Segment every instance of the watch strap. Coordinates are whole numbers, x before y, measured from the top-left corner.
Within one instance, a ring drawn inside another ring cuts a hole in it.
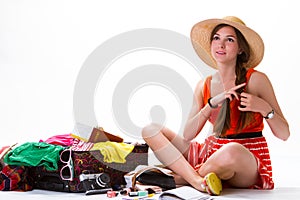
[[[274,114],[274,110],[272,108],[272,112],[271,110],[264,118],[266,119],[270,119],[273,118]]]

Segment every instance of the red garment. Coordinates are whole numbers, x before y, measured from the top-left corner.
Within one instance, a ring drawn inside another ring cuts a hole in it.
[[[241,144],[247,148],[251,152],[252,152],[256,159],[258,164],[258,169],[259,177],[256,184],[249,188],[264,189],[274,189],[274,183],[272,179],[272,167],[267,143],[264,137],[251,138],[239,139],[234,139],[218,138],[214,136],[209,136],[202,145],[197,142],[192,142],[190,146],[188,157],[188,161],[194,168],[198,165],[203,163],[215,152],[219,149],[225,144],[232,142],[236,142]],[[240,113],[238,106],[240,105],[238,100],[234,99],[230,104],[231,110],[231,126],[229,130],[227,130],[226,135],[236,134],[236,129],[237,123]],[[241,133],[252,132],[258,132],[263,130],[263,118],[260,113],[254,113],[253,121],[246,127],[240,131]],[[210,83],[211,77],[208,77],[205,83],[203,90],[204,104],[207,104],[208,100],[211,96],[210,95]],[[215,122],[219,109],[214,109],[209,119],[212,124]],[[251,75],[255,70],[253,69],[249,69],[246,76],[247,83]]]
[[[234,98],[230,103],[231,110],[230,114],[231,120],[231,125],[229,129],[230,130],[227,130],[225,135],[227,135],[236,134],[237,124],[240,114],[241,111],[238,110],[238,105],[239,107],[240,103],[237,99]],[[254,132],[258,132],[262,131],[264,127],[262,114],[258,113],[253,113],[253,118],[252,123],[251,123],[240,131],[241,133]],[[206,80],[204,86],[203,91],[203,95],[204,105],[208,103],[208,99],[211,97],[210,88],[210,82],[212,78],[210,75]],[[215,121],[219,112],[220,107],[218,108],[213,110],[209,120],[213,125]],[[246,82],[247,84],[250,78],[250,77],[255,70],[251,68],[247,71],[246,78]]]
[[[252,152],[256,159],[257,160],[259,177],[256,183],[249,188],[258,189],[274,189],[274,183],[272,177],[272,167],[268,147],[265,137],[252,138],[240,139],[230,139],[218,138],[214,136],[209,136],[202,145],[197,142],[192,142],[190,146],[188,157],[188,161],[195,169],[197,165],[207,162],[206,161],[210,156],[224,145],[231,142],[236,142],[241,144],[245,147],[251,152]]]

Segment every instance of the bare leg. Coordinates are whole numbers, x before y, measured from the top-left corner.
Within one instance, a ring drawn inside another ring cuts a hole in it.
[[[202,181],[202,177],[193,169],[184,156],[187,156],[189,146],[189,142],[185,140],[170,130],[164,127],[162,127],[156,124],[151,124],[143,129],[142,134],[144,139],[153,151],[158,159],[165,165],[173,171],[180,176],[175,176],[175,180],[177,184],[188,183],[197,189],[203,192],[203,188],[201,186]]]
[[[202,166],[198,171],[201,177],[210,172],[214,172],[223,180],[228,180],[229,184],[235,187],[245,188],[250,186],[256,183],[258,175],[258,170],[257,163],[256,159],[252,153],[242,145],[237,143],[228,143],[214,153]]]
[[[174,179],[176,184],[179,185],[189,185],[189,183],[182,177],[177,174],[174,174]]]

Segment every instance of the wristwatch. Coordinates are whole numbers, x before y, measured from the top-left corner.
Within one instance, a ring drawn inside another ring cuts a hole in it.
[[[272,119],[274,116],[274,111],[272,108],[272,111],[267,114],[264,118],[267,119]]]

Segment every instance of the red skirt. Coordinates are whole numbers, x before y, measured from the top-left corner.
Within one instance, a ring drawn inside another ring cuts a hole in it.
[[[196,142],[192,142],[190,146],[188,157],[188,161],[191,165],[191,166],[195,167],[200,164],[205,163],[210,156],[224,145],[231,142],[234,142],[242,144],[245,147],[255,156],[258,164],[258,169],[259,177],[256,184],[249,188],[262,189],[274,189],[274,183],[272,177],[272,168],[269,151],[267,143],[265,137],[250,138],[242,139],[230,139],[218,138],[214,136],[209,136],[203,144]]]

